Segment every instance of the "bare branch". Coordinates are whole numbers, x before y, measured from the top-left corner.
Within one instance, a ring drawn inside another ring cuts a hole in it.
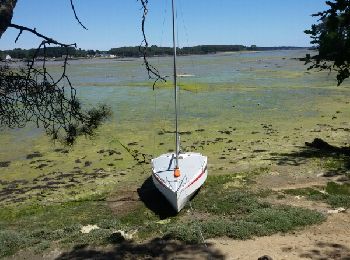
[[[17,43],[17,42],[23,31],[24,30],[20,30],[20,31],[17,36],[15,40],[15,43]]]
[[[74,3],[73,5],[73,0],[70,0],[71,7],[73,11],[75,18],[80,25],[86,30],[88,30],[82,23],[78,17],[76,13]]]
[[[165,77],[160,75],[159,71],[154,66],[150,64],[147,57],[148,43],[145,31],[145,27],[146,17],[148,13],[147,4],[148,6],[148,0],[137,0],[141,2],[142,7],[143,11],[142,20],[142,30],[143,40],[140,45],[139,48],[140,52],[142,52],[143,56],[144,64],[146,68],[148,75],[149,79],[154,79],[153,87],[153,91],[154,90],[156,83],[160,80],[166,82],[166,78]]]
[[[67,144],[73,144],[78,135],[93,135],[95,130],[111,113],[110,109],[106,106],[102,106],[88,110],[82,109],[81,104],[76,96],[76,91],[66,73],[69,55],[69,49],[76,46],[76,44],[68,44],[59,42],[40,33],[34,29],[10,23],[9,27],[19,30],[16,42],[24,30],[27,31],[44,40],[39,45],[28,63],[27,68],[9,67],[6,63],[0,64],[0,128],[5,127],[15,128],[16,127],[24,127],[29,122],[33,122],[39,127],[43,127],[50,136],[54,139],[59,139]],[[47,46],[52,44],[64,48],[65,51],[61,74],[55,79],[48,72],[46,68],[46,50]],[[41,66],[37,66],[36,62],[39,54],[43,57]]]
[[[24,26],[11,23],[12,13],[17,0],[0,0],[0,15],[4,8],[10,12],[9,20],[7,20],[7,24],[3,25],[2,15],[0,21],[0,34],[9,27],[20,30],[15,40],[16,43],[23,32],[29,32],[43,40],[41,42],[28,62],[27,67],[23,68],[11,65],[6,62],[0,62],[0,128],[5,127],[15,128],[26,126],[28,122],[33,122],[39,127],[43,127],[49,136],[53,139],[58,139],[67,144],[72,144],[79,135],[93,135],[95,130],[111,113],[110,109],[103,105],[87,110],[82,108],[81,104],[76,95],[76,90],[72,85],[70,80],[66,74],[70,49],[76,48],[76,43],[71,44],[63,43],[39,33],[34,27],[34,29]],[[51,76],[46,67],[47,53],[47,45],[55,45],[63,48],[65,52],[62,56],[64,58],[61,73],[55,77]],[[76,14],[73,2],[72,0],[70,2],[76,19],[83,28],[87,29],[80,21]],[[42,64],[37,64],[39,54],[42,58]],[[8,4],[8,6],[3,6],[3,3]]]
[[[45,40],[47,42],[45,43],[52,44],[50,43],[54,44],[59,45],[63,47],[69,47],[73,46],[76,47],[76,43],[71,44],[67,44],[61,43],[40,33],[39,34],[36,30],[36,28],[32,29],[25,26],[23,26],[11,23],[9,26],[9,27],[14,28],[20,30],[20,32],[26,31],[30,32],[35,35]]]

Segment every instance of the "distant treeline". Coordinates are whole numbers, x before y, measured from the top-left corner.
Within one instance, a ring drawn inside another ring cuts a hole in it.
[[[87,57],[106,56],[113,55],[117,57],[141,57],[142,55],[138,46],[134,47],[127,47],[113,48],[108,51],[92,50],[84,50],[71,47],[67,49],[60,47],[48,47],[45,49],[40,49],[37,53],[37,49],[22,49],[18,48],[11,50],[0,51],[0,55],[1,59],[5,59],[7,55],[14,59],[31,59],[36,52],[36,57],[60,58],[68,53],[69,57]],[[287,46],[277,47],[260,47],[253,45],[249,47],[242,45],[197,45],[199,46],[177,48],[177,52],[179,55],[202,54],[207,54],[221,52],[251,51],[283,50],[300,49],[304,47],[291,47]],[[153,45],[147,49],[148,56],[157,56],[172,55],[174,50],[170,47],[160,47]]]
[[[45,49],[36,50],[38,49],[26,49],[16,48],[12,50],[8,50],[0,51],[0,57],[5,60],[6,56],[6,55],[10,55],[11,58],[16,59],[31,59],[35,54],[36,56],[37,57],[43,57],[45,56],[51,58],[61,58],[61,57],[66,55],[67,54],[72,57],[82,57],[95,56],[105,52],[97,50],[85,50],[79,49],[72,47],[68,47],[67,49],[62,47],[48,47],[44,50]]]

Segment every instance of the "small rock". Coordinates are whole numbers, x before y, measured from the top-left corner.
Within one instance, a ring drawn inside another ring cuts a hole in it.
[[[39,152],[36,151],[31,154],[28,154],[26,157],[26,159],[31,159],[39,157],[43,157],[43,155]]]
[[[11,162],[9,161],[2,161],[4,162],[0,162],[0,167],[8,167],[9,166]]]
[[[260,257],[259,256],[258,260],[273,260],[272,257],[268,256],[269,255],[265,255]]]
[[[340,182],[344,182],[349,180],[349,177],[345,176],[341,176],[337,178],[336,181]]]
[[[87,167],[91,165],[93,163],[90,161],[85,161],[84,166]]]
[[[319,177],[324,177],[324,173],[320,173],[315,176]]]
[[[80,231],[82,233],[86,234],[91,232],[93,230],[98,229],[100,228],[96,225],[86,225],[88,226],[83,226]]]
[[[338,208],[330,210],[327,211],[328,214],[335,214],[345,212],[346,210],[346,209],[341,207],[339,208]]]
[[[126,240],[132,240],[133,236],[133,234],[129,234],[122,230],[118,230],[112,234],[118,234]]]

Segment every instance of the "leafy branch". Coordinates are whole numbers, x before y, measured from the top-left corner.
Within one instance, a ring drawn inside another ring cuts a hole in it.
[[[305,60],[305,64],[311,64],[308,69],[315,69],[332,71],[333,70],[337,72],[337,81],[338,87],[347,78],[350,76],[350,0],[335,0],[335,2],[327,1],[326,2],[330,9],[311,15],[318,18],[319,24],[313,24],[310,30],[306,30],[305,33],[310,35],[312,44],[316,45],[317,54],[313,56],[307,53]]]
[[[0,66],[0,128],[7,127],[11,128],[24,127],[30,122],[34,122],[39,127],[43,127],[48,135],[67,144],[73,144],[79,135],[93,135],[96,128],[107,118],[111,115],[111,111],[107,106],[103,105],[87,110],[82,108],[81,104],[76,95],[76,89],[73,87],[69,78],[66,74],[69,56],[69,47],[76,47],[75,43],[72,44],[62,43],[54,39],[39,33],[36,29],[32,29],[25,26],[9,23],[8,27],[20,30],[15,41],[17,42],[24,31],[28,32],[42,39],[42,41],[37,48],[25,68],[11,65],[4,61]],[[46,52],[47,45],[55,45],[64,49],[63,62],[61,72],[56,78],[49,73],[46,66],[47,59]],[[76,14],[73,3],[71,0],[71,6],[78,22],[86,29],[81,23]],[[38,56],[41,51],[43,55],[38,65]]]

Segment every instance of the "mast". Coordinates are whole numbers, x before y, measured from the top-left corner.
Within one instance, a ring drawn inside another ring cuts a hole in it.
[[[178,92],[177,79],[176,60],[176,41],[175,22],[175,0],[172,0],[172,21],[173,41],[173,61],[174,81],[174,86],[175,106],[175,136],[176,142],[175,140],[176,150],[176,158],[175,167],[177,170],[178,166],[179,144],[178,122]]]

